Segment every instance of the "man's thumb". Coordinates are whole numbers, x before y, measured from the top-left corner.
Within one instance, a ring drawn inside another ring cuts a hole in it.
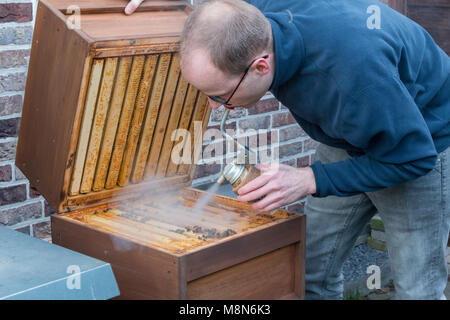
[[[144,0],[131,0],[128,4],[125,9],[125,14],[127,14],[128,15],[133,13],[139,6],[143,1]]]

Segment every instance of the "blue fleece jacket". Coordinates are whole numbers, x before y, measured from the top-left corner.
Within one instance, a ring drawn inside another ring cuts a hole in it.
[[[437,154],[450,146],[450,58],[435,43],[428,33],[416,23],[376,0],[284,0],[280,1],[264,0],[253,0],[248,2],[259,8],[271,23],[273,32],[276,65],[274,81],[270,90],[291,112],[301,127],[314,139],[327,145],[347,150],[352,157],[345,161],[324,164],[317,160],[311,165],[316,179],[317,191],[313,196],[322,197],[330,195],[348,196],[363,192],[374,191],[417,178],[432,170],[437,160]],[[368,29],[367,22],[373,13],[366,13],[372,4],[380,8],[380,29]]]

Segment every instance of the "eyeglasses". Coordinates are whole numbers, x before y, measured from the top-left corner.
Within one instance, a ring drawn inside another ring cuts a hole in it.
[[[259,58],[253,60],[245,70],[244,73],[239,82],[227,100],[222,99],[221,97],[215,96],[208,96],[210,99],[218,103],[222,104],[225,108],[230,109],[234,109],[234,107],[230,107],[233,105],[229,102],[237,90],[244,79],[246,75],[255,61],[257,61]],[[266,55],[262,57],[260,58],[267,59],[270,56]]]

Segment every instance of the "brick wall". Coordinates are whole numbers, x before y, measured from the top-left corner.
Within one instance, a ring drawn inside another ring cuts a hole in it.
[[[2,0],[0,4],[0,223],[17,230],[46,240],[50,240],[49,215],[52,211],[48,206],[44,198],[32,189],[28,181],[14,164],[16,144],[20,123],[21,111],[26,81],[27,67],[29,58],[37,0]]]
[[[54,213],[42,196],[31,188],[28,180],[14,164],[26,78],[29,56],[30,52],[37,0],[0,0],[0,224],[47,241],[51,241],[50,227],[50,214]],[[315,142],[308,138],[290,115],[289,111],[268,94],[254,108],[247,110],[237,110],[231,113],[227,126],[230,129],[266,129],[270,130],[268,148],[272,139],[278,135],[280,142],[280,162],[295,166],[306,165],[310,164],[314,155]],[[192,185],[196,185],[216,180],[224,164],[217,164],[226,156],[216,156],[213,152],[212,156],[201,159]],[[212,111],[208,129],[218,129],[222,115],[223,110]],[[297,203],[288,208],[292,210],[302,210],[304,203]],[[210,141],[204,141],[204,147],[207,152]],[[221,143],[221,139],[217,139],[214,143]]]

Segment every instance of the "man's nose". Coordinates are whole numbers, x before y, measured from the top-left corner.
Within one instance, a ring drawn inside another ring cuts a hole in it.
[[[221,107],[222,104],[219,103],[209,98],[208,99],[209,103],[212,109],[219,109],[217,108]]]

